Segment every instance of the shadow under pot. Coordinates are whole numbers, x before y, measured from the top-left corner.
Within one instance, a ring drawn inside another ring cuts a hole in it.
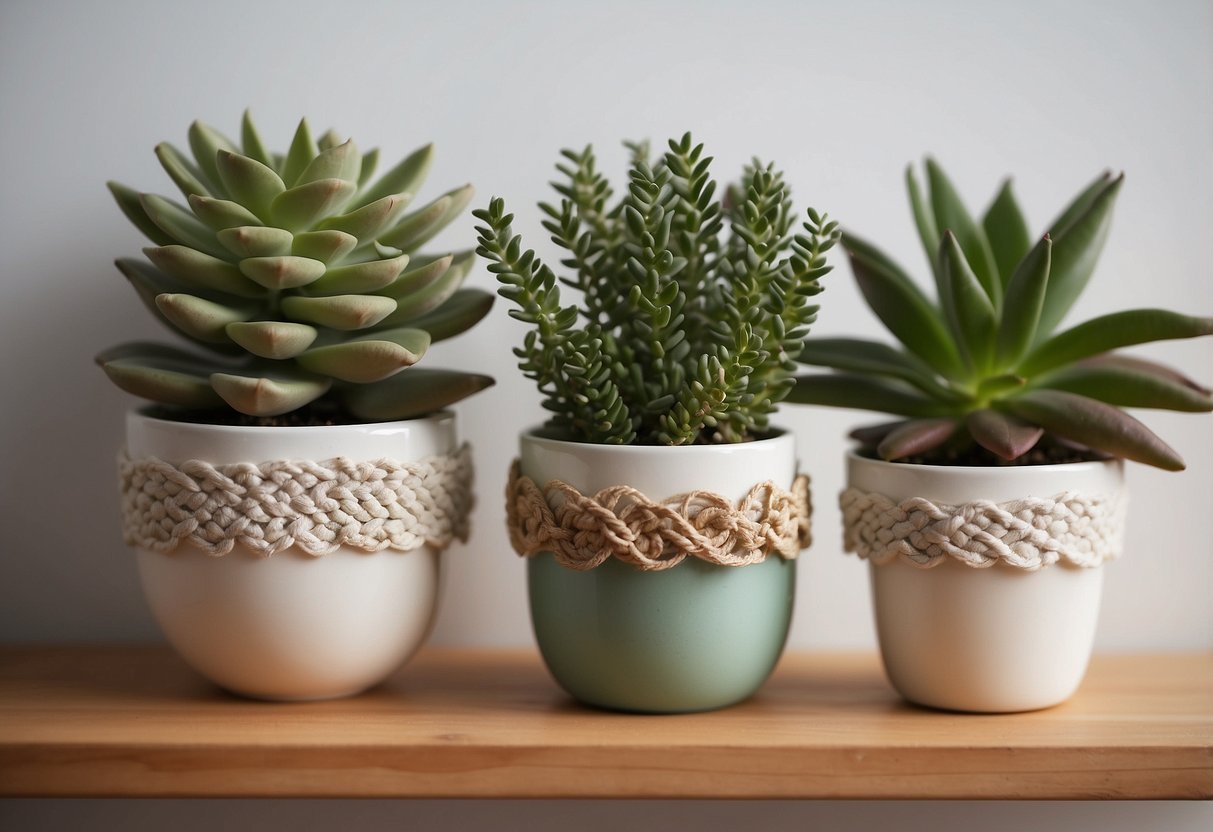
[[[127,419],[127,454],[122,464],[125,539],[135,549],[143,588],[154,616],[171,645],[197,671],[224,689],[253,698],[289,701],[324,699],[350,695],[379,683],[411,657],[429,635],[437,608],[442,570],[440,552],[454,538],[465,538],[472,475],[466,448],[458,448],[454,413],[445,412],[418,419],[370,424],[311,427],[251,427],[198,424],[157,419],[136,410]],[[435,501],[414,499],[421,490],[442,495]]]
[[[940,709],[992,713],[1034,710],[1062,703],[1076,691],[1085,673],[1094,643],[1105,561],[1119,554],[1123,537],[1124,489],[1123,462],[1116,460],[1050,465],[994,467],[952,467],[883,462],[851,453],[848,458],[848,488],[842,495],[845,547],[869,561],[872,595],[883,664],[891,684],[909,701]]]
[[[610,709],[651,713],[694,712],[724,707],[750,697],[771,673],[782,652],[789,629],[795,590],[795,555],[808,543],[808,481],[796,478],[795,439],[785,431],[753,442],[712,446],[620,446],[571,442],[540,430],[521,435],[521,458],[511,477],[509,509],[512,541],[517,552],[526,555],[531,621],[544,662],[561,687],[581,702]],[[719,529],[740,511],[751,518],[732,534]],[[761,532],[778,545],[747,550]],[[669,499],[699,491],[695,499]],[[716,528],[707,520],[716,512]]]

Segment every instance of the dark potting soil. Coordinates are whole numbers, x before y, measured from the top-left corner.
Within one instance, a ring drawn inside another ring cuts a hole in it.
[[[925,454],[912,456],[896,460],[900,463],[943,466],[1004,467],[1062,464],[1106,460],[1107,456],[1083,449],[1079,449],[1058,443],[1041,443],[1018,459],[1008,461],[978,445],[940,448]]]
[[[267,417],[250,416],[230,409],[219,409],[200,411],[190,411],[164,407],[151,407],[147,412],[152,417],[165,420],[198,424],[249,427],[312,427],[361,424],[367,420],[357,418],[335,405],[313,403],[297,410],[277,416]]]

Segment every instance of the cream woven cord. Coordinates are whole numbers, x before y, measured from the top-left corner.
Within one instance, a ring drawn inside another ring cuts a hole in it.
[[[313,557],[330,553],[344,545],[370,553],[386,549],[407,552],[427,545],[443,550],[454,540],[467,540],[467,516],[473,502],[471,450],[466,444],[453,453],[406,463],[389,460],[356,463],[342,456],[325,462],[283,461],[215,466],[197,459],[174,465],[153,457],[131,460],[124,452],[119,460],[124,520],[124,537],[128,545],[169,553],[185,541],[216,557],[227,554],[238,544],[265,558],[295,546]]]
[[[932,568],[949,557],[977,569],[1001,563],[1030,572],[1060,562],[1080,567],[1095,567],[1121,554],[1126,499],[1066,492],[1049,498],[1030,498],[1000,503],[976,501],[959,505],[937,504],[921,497],[895,502],[883,495],[848,487],[840,496],[844,527],[844,549],[879,564],[896,558],[920,568]]]

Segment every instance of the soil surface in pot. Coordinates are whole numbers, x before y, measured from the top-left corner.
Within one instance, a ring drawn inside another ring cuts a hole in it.
[[[162,420],[199,424],[247,427],[313,427],[364,424],[367,420],[358,418],[333,403],[315,402],[292,412],[272,417],[259,417],[247,415],[231,409],[215,409],[194,411],[158,406],[151,407],[146,411],[149,416]]]
[[[1042,440],[1036,447],[1015,460],[1006,460],[976,444],[967,444],[963,446],[945,446],[925,454],[909,456],[895,461],[899,463],[959,467],[1008,467],[1064,464],[1105,460],[1110,457],[1084,449],[1080,449],[1057,442]],[[874,459],[879,459],[873,448],[861,448],[861,455]]]

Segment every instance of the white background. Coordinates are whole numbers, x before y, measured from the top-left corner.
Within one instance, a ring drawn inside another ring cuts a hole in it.
[[[716,177],[730,178],[751,155],[776,160],[787,172],[800,209],[811,203],[881,244],[926,278],[901,184],[904,164],[930,151],[945,164],[975,213],[1011,171],[1035,233],[1093,176],[1108,166],[1128,173],[1112,236],[1076,319],[1131,306],[1159,306],[1213,315],[1213,282],[1208,253],[1213,210],[1213,12],[1207,2],[791,2],[360,2],[3,2],[0,6],[0,486],[0,641],[148,640],[159,637],[139,594],[133,561],[120,542],[113,463],[129,398],[112,388],[89,359],[119,339],[161,336],[110,261],[143,245],[103,188],[106,178],[167,194],[173,190],[150,151],[163,138],[185,146],[185,130],[194,117],[234,134],[242,108],[251,106],[269,143],[284,149],[300,114],[397,158],[428,140],[438,145],[429,197],[469,180],[478,186],[477,206],[503,194],[528,244],[555,262],[536,212],[560,148],[594,142],[606,170],[622,175],[624,137],[660,140],[691,128],[717,158]],[[1190,470],[1179,475],[1130,466],[1133,511],[1126,558],[1108,569],[1099,650],[1213,648],[1213,546],[1206,531],[1213,500],[1213,419],[1151,412],[1144,418],[1186,457]],[[536,394],[515,369],[509,351],[523,333],[502,304],[471,334],[436,348],[425,363],[492,373],[499,386],[459,406],[465,436],[476,445],[480,500],[471,543],[454,551],[435,643],[530,645],[521,565],[505,544],[500,493],[519,429],[543,419]],[[803,561],[791,648],[868,648],[874,645],[864,570],[840,551],[837,513],[844,431],[867,414],[794,409],[779,418],[798,433],[802,465],[815,479],[817,543]],[[1195,828],[1213,813],[1166,805],[1126,815],[1085,807],[1021,807],[1012,815],[1041,828]],[[844,264],[828,280],[818,334],[880,335]],[[727,810],[740,823],[792,823],[815,818],[836,828],[894,817],[853,806],[775,804]],[[634,826],[650,816],[668,826],[726,817],[718,806],[608,804],[592,814]],[[1213,382],[1213,338],[1140,350]],[[116,824],[122,804],[25,804],[0,808],[31,825],[68,811]],[[985,823],[993,808],[915,804],[897,809],[900,822]],[[554,828],[580,811],[514,804],[491,817],[533,828]],[[365,829],[410,816],[409,804],[376,803],[356,810]],[[440,238],[451,249],[472,245],[471,218]],[[217,817],[261,817],[246,804],[207,804]],[[148,804],[131,817],[150,825],[171,810]],[[447,807],[471,823],[490,807]],[[480,268],[471,282],[491,289],[490,276]],[[426,809],[414,820],[438,823]]]

